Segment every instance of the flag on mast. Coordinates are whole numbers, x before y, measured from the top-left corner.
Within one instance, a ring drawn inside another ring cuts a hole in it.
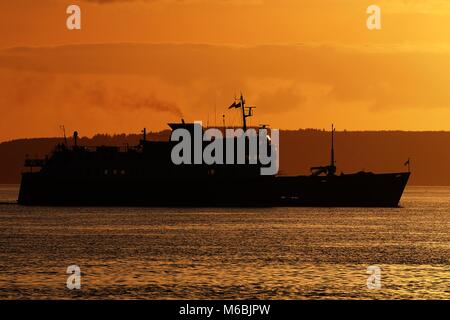
[[[410,166],[410,158],[408,158],[408,160],[404,163],[405,164],[403,165],[408,167],[408,172],[410,172],[411,171]]]
[[[238,102],[236,97],[235,96],[235,101],[229,108],[229,109],[236,108],[241,108],[244,103],[245,105],[245,101],[242,92],[239,100]]]
[[[241,102],[237,102],[235,101],[229,108],[229,109],[236,108],[240,108],[241,106]]]

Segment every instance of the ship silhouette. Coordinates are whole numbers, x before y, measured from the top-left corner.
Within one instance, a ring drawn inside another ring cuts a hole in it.
[[[348,174],[336,174],[336,165],[334,154],[334,127],[332,127],[330,164],[323,166],[311,167],[311,174],[294,176],[270,175],[260,175],[262,163],[228,164],[187,164],[175,165],[170,158],[175,141],[148,141],[145,128],[138,146],[122,147],[101,146],[93,148],[78,145],[78,132],[73,133],[73,146],[69,146],[66,140],[55,147],[52,153],[43,159],[26,159],[19,192],[18,204],[25,205],[72,206],[148,206],[171,207],[271,207],[279,206],[308,207],[397,207],[410,176],[409,163],[407,172],[385,173],[360,172]],[[242,129],[247,130],[246,118],[253,116],[253,107],[247,107],[242,96],[229,108],[239,108],[242,112]],[[182,122],[168,124],[172,131],[181,128],[193,132],[195,124]],[[210,142],[203,142],[204,149]]]

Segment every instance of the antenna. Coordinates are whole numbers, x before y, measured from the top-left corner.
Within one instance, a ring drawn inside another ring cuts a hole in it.
[[[216,111],[217,105],[217,92],[216,92],[214,104],[214,127],[217,127],[217,115]]]
[[[63,133],[64,142],[66,146],[68,145],[67,142],[65,127],[64,125],[60,125],[60,129],[62,129]]]
[[[334,134],[335,130],[334,128],[334,124],[332,124],[332,133],[331,150],[331,159],[330,166],[334,166],[335,165],[334,148]]]

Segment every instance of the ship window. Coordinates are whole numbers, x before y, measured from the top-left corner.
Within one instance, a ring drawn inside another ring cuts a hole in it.
[[[105,175],[108,175],[108,169],[105,169],[104,172]]]
[[[117,170],[115,168],[113,171],[113,175],[117,175]]]
[[[125,170],[122,169],[121,171],[121,175],[125,175],[126,171],[125,173]]]

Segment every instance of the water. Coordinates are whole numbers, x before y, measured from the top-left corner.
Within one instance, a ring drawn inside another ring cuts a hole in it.
[[[165,209],[143,208],[65,208],[21,207],[14,204],[18,186],[0,186],[0,299],[70,299],[74,298],[93,299],[306,299],[450,299],[450,188],[438,187],[410,187],[402,200],[403,208],[387,209],[327,209],[305,208],[251,209]],[[66,289],[67,267],[74,264],[80,266],[82,273],[81,291]],[[381,288],[374,290],[367,289],[367,269],[371,264],[381,268]]]

